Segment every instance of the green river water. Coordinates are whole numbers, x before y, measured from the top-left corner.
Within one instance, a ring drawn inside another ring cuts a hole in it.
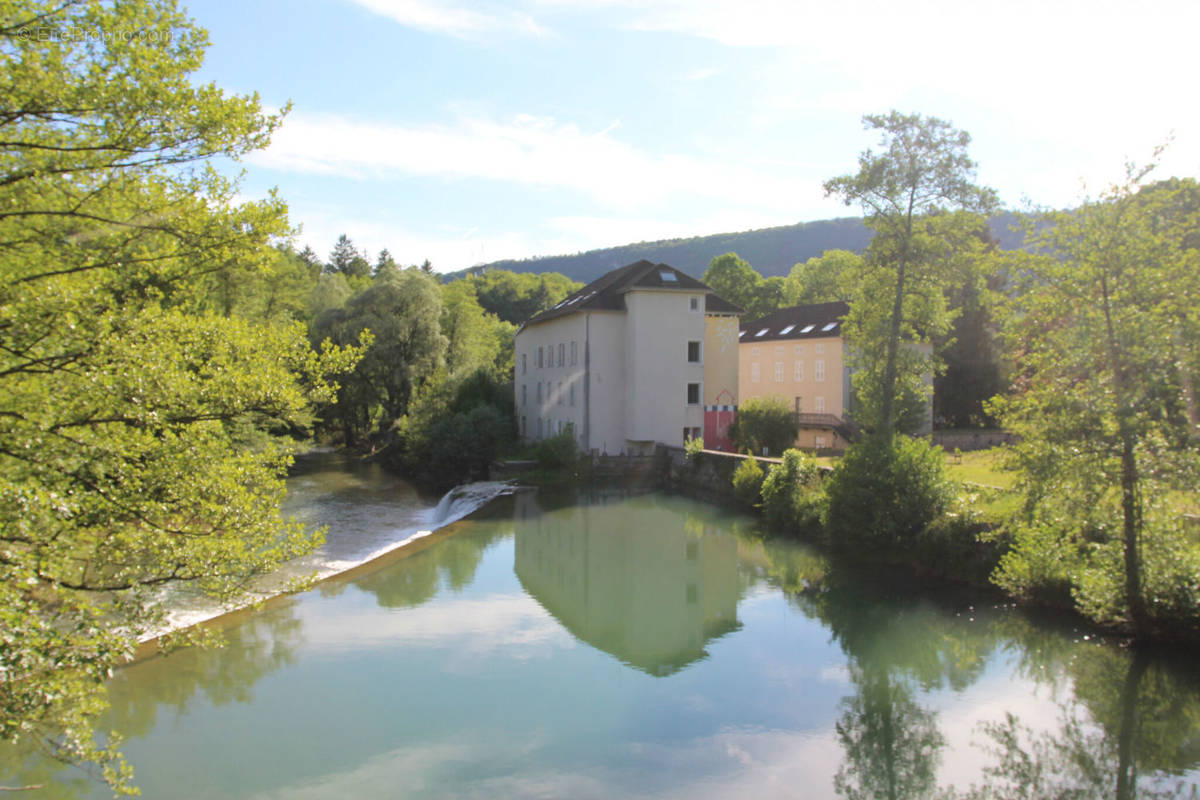
[[[106,725],[126,733],[124,749],[146,798],[773,798],[1194,797],[1200,791],[1200,670],[1191,658],[1138,655],[978,596],[952,596],[882,574],[834,572],[816,552],[796,543],[762,539],[750,518],[678,497],[587,490],[569,495],[532,492],[503,497],[422,541],[420,553],[388,556],[227,625],[228,645],[219,651],[186,650],[121,669],[108,686],[113,708]],[[418,497],[381,471],[312,463],[294,479],[291,510],[330,527],[332,543],[353,541],[357,525],[374,548],[401,504],[411,512]],[[47,788],[21,797],[104,797],[102,788],[75,771],[47,768],[30,774],[50,781]]]

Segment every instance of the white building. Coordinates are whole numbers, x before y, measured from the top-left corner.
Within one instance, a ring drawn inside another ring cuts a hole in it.
[[[680,446],[688,437],[704,436],[707,445],[720,444],[737,403],[738,371],[738,309],[712,292],[707,285],[671,267],[643,260],[606,274],[523,324],[516,335],[514,389],[520,435],[526,440],[539,440],[570,429],[582,450],[611,454],[649,451],[656,441]]]

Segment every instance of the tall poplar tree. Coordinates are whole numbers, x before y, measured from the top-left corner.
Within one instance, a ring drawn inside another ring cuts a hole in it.
[[[996,207],[995,193],[974,183],[975,163],[966,156],[970,135],[937,118],[893,112],[863,117],[865,128],[880,132],[882,152],[864,151],[859,157],[859,172],[830,179],[824,186],[826,193],[862,209],[866,225],[874,234],[846,330],[847,337],[860,356],[872,359],[863,374],[872,380],[879,408],[867,424],[889,439],[895,428],[904,381],[917,379],[932,366],[906,343],[920,343],[947,326],[949,320],[943,293],[943,277],[946,260],[946,221],[936,218],[953,211],[988,212]]]

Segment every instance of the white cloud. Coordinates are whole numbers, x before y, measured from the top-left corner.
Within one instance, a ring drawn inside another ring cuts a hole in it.
[[[481,11],[478,3],[468,8],[447,3],[427,0],[351,0],[366,9],[406,26],[429,32],[443,34],[461,38],[476,38],[489,33],[501,33],[540,36],[546,36],[549,32],[528,15],[514,10],[494,7]]]
[[[734,162],[704,159],[671,151],[650,153],[615,138],[613,127],[591,134],[574,123],[520,113],[504,123],[482,118],[465,118],[452,125],[391,125],[336,116],[298,113],[290,116],[267,149],[246,158],[251,164],[279,170],[382,179],[401,175],[457,179],[481,179],[572,190],[616,208],[654,207],[677,195],[717,198],[734,197],[747,205],[775,209],[778,214],[820,195],[820,186],[784,174]]]
[[[549,649],[568,649],[575,646],[575,639],[535,601],[526,595],[493,595],[484,597],[443,599],[406,610],[400,614],[384,608],[368,609],[356,605],[351,614],[315,615],[305,620],[305,636],[317,646],[342,653],[354,650],[428,645],[443,648],[449,638],[454,640],[453,648],[461,654],[468,655],[500,651],[511,657],[520,659],[546,654]]]

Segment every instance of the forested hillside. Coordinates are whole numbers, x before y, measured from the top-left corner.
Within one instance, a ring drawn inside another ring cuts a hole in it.
[[[715,234],[707,236],[643,242],[567,255],[548,256],[519,260],[502,260],[447,275],[449,280],[467,273],[490,269],[501,269],[524,273],[559,273],[586,284],[613,269],[644,259],[669,264],[691,275],[701,276],[715,256],[733,251],[753,265],[763,277],[786,276],[794,265],[833,249],[860,251],[869,245],[871,234],[860,218],[839,218],[740,232]],[[1009,229],[1016,217],[1010,214],[1000,214],[991,219],[991,233],[1003,249],[1013,249],[1020,245],[1021,236]]]

